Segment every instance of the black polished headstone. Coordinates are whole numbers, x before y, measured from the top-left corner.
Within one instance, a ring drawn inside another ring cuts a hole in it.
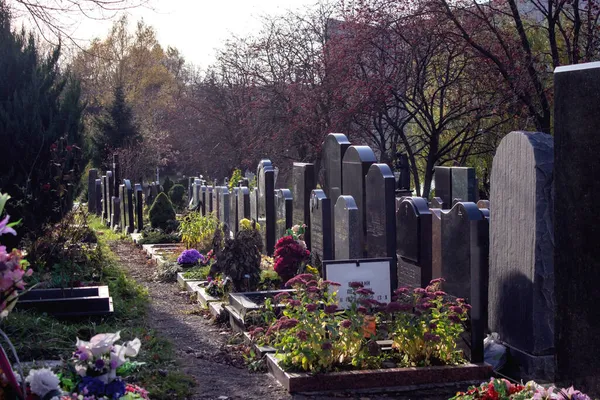
[[[292,192],[288,189],[278,189],[275,191],[276,199],[276,240],[286,235],[287,229],[291,228],[293,224],[293,201]]]
[[[107,199],[108,207],[108,211],[106,221],[107,226],[110,226],[111,219],[112,213],[112,200],[111,200],[114,195],[114,179],[113,172],[111,171],[106,171],[107,181],[108,181],[107,185],[108,191],[106,201]]]
[[[207,186],[206,189],[207,213],[212,213],[215,211],[214,208],[214,203],[213,205],[214,199],[213,195],[214,187],[212,186]]]
[[[359,210],[352,196],[346,195],[341,195],[338,199],[334,208],[335,218],[334,238],[335,244],[335,259],[340,260],[358,259],[362,257],[362,250],[364,246],[362,242],[364,238],[362,234],[362,228]]]
[[[332,220],[330,200],[321,189],[314,189],[311,194],[311,200],[310,204],[311,210],[311,227],[312,249],[311,253],[313,258],[313,263],[318,264],[312,266],[317,266],[324,260],[332,260],[334,255],[333,252],[333,236],[331,220]]]
[[[219,186],[214,186],[213,184],[213,190],[212,194],[213,202],[213,210],[215,213],[215,217],[219,220],[221,220],[221,210],[220,201],[221,187]]]
[[[452,197],[453,199],[457,198],[464,202],[477,202],[478,198],[478,190],[475,169],[470,167],[451,167]]]
[[[121,219],[119,224],[123,233],[127,233],[128,221],[127,204],[127,200],[125,184],[121,184],[119,187],[120,211],[120,215]]]
[[[435,190],[436,197],[441,198],[443,203],[444,209],[448,209],[451,207],[453,198],[452,195],[452,173],[450,167],[436,166],[434,170]]]
[[[121,179],[122,179],[120,170],[119,157],[116,153],[113,156],[113,181],[114,185],[113,188],[113,192],[114,196],[118,197],[119,195],[119,187],[121,183]]]
[[[97,216],[101,216],[102,212],[102,180],[100,179],[96,179],[95,182],[95,187],[94,192],[95,196],[94,207],[94,211]]]
[[[140,233],[144,229],[143,218],[143,189],[141,184],[135,184],[135,193],[134,198],[135,196],[135,233]]]
[[[367,256],[370,258],[384,258],[388,257],[396,259],[396,242],[395,193],[396,183],[394,175],[392,171],[387,164],[376,164],[371,165],[366,176],[366,242]]]
[[[239,228],[238,206],[239,187],[233,187],[230,192],[230,223],[229,225],[231,230],[234,235],[238,232]]]
[[[295,224],[307,224],[307,229],[305,233],[305,241],[308,249],[311,250],[310,227],[310,198],[312,190],[316,188],[316,181],[315,168],[314,164],[308,163],[293,163],[293,193],[295,197],[294,201],[293,222]]]
[[[124,179],[125,193],[123,200],[125,203],[125,209],[127,213],[127,225],[123,229],[124,232],[129,233],[133,233],[135,228],[133,198],[133,188],[129,179]]]
[[[250,189],[250,220],[256,223],[258,223],[258,188],[254,187],[251,191]]]
[[[270,160],[264,159],[259,162],[257,173],[258,203],[258,222],[260,225],[266,252],[267,255],[272,255],[274,251],[276,230],[275,205],[275,170]]]
[[[96,213],[96,180],[98,176],[98,169],[90,169],[88,177],[88,213]]]
[[[361,243],[363,244],[363,256],[366,252],[364,246],[366,242],[366,176],[371,165],[377,162],[376,157],[372,149],[368,146],[349,146],[345,153],[343,160],[343,194],[353,196],[359,211],[359,216],[361,220],[361,226],[363,230],[363,239]],[[332,199],[333,202],[338,199]]]
[[[600,63],[596,62],[556,68],[554,76],[554,174],[555,200],[554,205],[555,251],[554,256],[557,329],[556,337],[557,381],[568,385],[572,384],[593,398],[600,397],[600,363],[598,363],[600,327],[600,251],[596,238],[600,224],[600,212],[597,201],[600,185],[598,174],[600,170],[600,141],[597,133],[600,122]]]
[[[120,226],[121,220],[120,222],[121,216],[121,209],[120,198],[118,197],[112,197],[112,201],[113,205],[112,207],[113,211],[113,214],[111,218],[111,228],[115,228],[116,226]]]
[[[199,210],[202,216],[206,216],[209,211],[208,208],[207,199],[207,195],[208,193],[207,188],[204,184],[200,184],[199,192],[199,196],[200,208]]]
[[[219,204],[219,219],[223,225],[225,233],[231,231],[231,217],[230,213],[231,209],[230,207],[231,197],[229,190],[227,186],[223,186],[218,188],[219,198],[218,202]]]
[[[428,207],[427,201],[420,197],[404,197],[400,203],[397,210],[396,215],[398,270],[398,280],[400,285],[418,285],[422,287],[426,287],[432,279],[432,213]]]
[[[101,178],[102,203],[102,210],[101,217],[103,222],[107,221],[109,216],[108,211],[109,208],[108,203],[109,205],[108,196],[108,179],[106,175],[103,175]]]

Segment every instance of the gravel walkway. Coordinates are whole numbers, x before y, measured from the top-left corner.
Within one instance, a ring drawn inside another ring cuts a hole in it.
[[[199,313],[199,306],[189,300],[189,293],[179,291],[177,284],[154,282],[152,276],[156,269],[155,263],[149,261],[142,250],[129,242],[119,241],[112,246],[129,275],[147,288],[151,301],[148,321],[150,326],[172,341],[176,349],[176,355],[181,366],[182,371],[194,377],[197,382],[195,393],[190,400],[209,399],[225,400],[232,399],[268,400],[289,399],[301,400],[305,399],[324,400],[328,399],[351,398],[364,400],[397,399],[442,400],[452,396],[456,390],[440,389],[407,393],[373,393],[353,394],[337,393],[326,396],[317,396],[289,395],[271,375],[263,373],[250,373],[241,360],[231,348],[235,346],[228,343],[234,335],[228,328],[216,324],[203,313]]]

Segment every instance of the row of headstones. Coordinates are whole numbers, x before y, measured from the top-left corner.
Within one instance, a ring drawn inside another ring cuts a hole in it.
[[[105,224],[111,228],[120,227],[123,232],[129,233],[140,232],[143,228],[143,189],[141,184],[136,184],[133,188],[130,180],[124,178],[120,184],[119,177],[119,167],[118,156],[114,154],[113,161],[113,171],[106,171],[105,174],[99,177],[97,169],[90,169],[88,177],[88,212],[93,213],[101,217]]]

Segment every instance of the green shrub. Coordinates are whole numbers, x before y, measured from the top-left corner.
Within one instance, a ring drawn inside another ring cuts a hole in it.
[[[172,186],[170,190],[168,191],[171,201],[175,206],[180,207],[184,207],[184,197],[186,190],[184,186],[179,184],[175,184],[177,185]],[[165,192],[167,191],[165,187]]]
[[[233,172],[231,177],[229,181],[229,190],[231,191],[233,188],[238,186],[240,180],[244,178],[240,169],[235,169]]]
[[[174,182],[167,176],[164,181],[163,186],[162,184],[164,192],[169,193],[174,184]]]
[[[208,214],[206,216],[202,216],[200,212],[191,212],[184,217],[180,219],[179,231],[183,242],[188,249],[194,248],[203,253],[205,253],[211,249],[212,239],[219,224],[219,222],[214,213]]]
[[[159,229],[146,228],[142,233],[143,237],[138,242],[139,245],[148,244],[176,243],[178,243],[182,240],[178,233],[166,233]]]
[[[149,217],[152,228],[159,228],[164,230],[168,230],[170,223],[170,221],[174,221],[176,217],[174,208],[171,202],[164,192],[158,195],[152,206],[149,211]]]
[[[203,266],[195,267],[183,273],[183,277],[186,279],[195,280],[205,280],[209,274],[210,268],[210,266],[206,265],[207,266]]]

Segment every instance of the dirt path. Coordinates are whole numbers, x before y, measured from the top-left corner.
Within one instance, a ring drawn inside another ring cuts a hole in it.
[[[156,269],[155,265],[149,262],[144,252],[131,243],[120,241],[113,244],[113,249],[118,256],[123,267],[128,271],[129,275],[147,288],[151,301],[148,321],[150,326],[172,341],[175,347],[177,357],[183,372],[195,377],[198,384],[191,400],[208,399],[232,399],[267,400],[290,399],[299,400],[306,399],[317,400],[351,398],[364,400],[397,399],[441,400],[451,397],[456,390],[436,389],[425,392],[374,394],[350,394],[338,393],[327,396],[314,396],[290,395],[267,373],[250,373],[240,358],[235,356],[235,352],[230,351],[228,342],[233,337],[233,333],[225,327],[217,325],[204,315],[198,313],[199,306],[189,300],[189,293],[179,291],[177,284],[154,282],[152,276]]]

